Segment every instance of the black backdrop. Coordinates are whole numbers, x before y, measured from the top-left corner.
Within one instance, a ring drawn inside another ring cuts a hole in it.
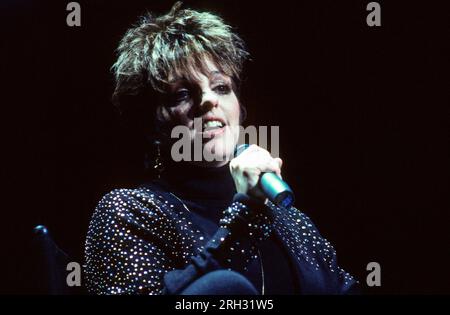
[[[366,1],[279,1],[271,2],[253,1],[185,1],[186,6],[216,12],[237,29],[247,43],[253,60],[247,64],[242,99],[249,112],[248,125],[280,125],[281,155],[285,162],[283,174],[296,193],[298,206],[311,216],[321,231],[337,248],[340,265],[359,278],[364,288],[367,262],[378,261],[382,269],[382,287],[369,289],[367,293],[450,293],[450,252],[448,230],[448,163],[449,49],[449,12],[438,2],[382,1],[382,27],[372,29],[366,25]],[[2,126],[7,162],[2,165],[5,182],[3,209],[4,254],[1,259],[5,264],[2,291],[13,293],[33,292],[31,283],[36,274],[28,255],[33,225],[47,224],[60,247],[81,263],[84,238],[91,213],[102,195],[113,188],[133,186],[140,178],[142,164],[137,142],[127,136],[119,126],[110,101],[113,83],[109,69],[114,60],[114,49],[127,28],[147,9],[156,13],[167,12],[173,1],[80,1],[82,12],[82,26],[70,28],[66,24],[66,1],[9,1],[2,3],[3,22],[10,34],[3,36],[2,47],[8,54],[2,61],[3,76],[2,85],[4,89]]]

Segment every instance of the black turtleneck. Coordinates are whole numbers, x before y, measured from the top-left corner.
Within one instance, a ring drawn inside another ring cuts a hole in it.
[[[231,201],[236,191],[234,183],[230,172],[228,163],[220,167],[203,167],[187,163],[179,163],[173,163],[168,166],[167,170],[163,173],[162,180],[169,184],[173,190],[174,189],[184,197],[206,200],[218,200]]]
[[[203,217],[208,219],[217,224],[222,216],[223,210],[230,205],[236,192],[236,190],[229,168],[228,164],[221,167],[203,167],[181,162],[179,163],[173,163],[167,168],[159,182],[169,191],[179,198],[193,211]]]
[[[212,237],[218,228],[219,222],[223,215],[223,211],[232,203],[236,190],[229,168],[228,164],[221,167],[203,167],[181,162],[179,163],[170,163],[160,179],[156,181],[158,185],[178,198],[191,211],[191,218],[203,231],[207,235]],[[276,237],[272,236],[260,245],[264,272],[265,294],[291,294],[295,292],[291,273],[290,264],[284,249]],[[244,274],[253,284],[257,290],[261,291],[262,279],[261,260],[254,259]]]

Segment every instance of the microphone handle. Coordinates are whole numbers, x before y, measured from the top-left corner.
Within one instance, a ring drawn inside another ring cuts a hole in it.
[[[286,208],[290,208],[293,204],[295,200],[294,194],[290,186],[273,172],[268,172],[261,175],[259,181],[259,185],[262,190],[268,198],[270,200],[275,204],[282,207]]]

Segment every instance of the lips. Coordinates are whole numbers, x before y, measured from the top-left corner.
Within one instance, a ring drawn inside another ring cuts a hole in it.
[[[207,120],[209,121],[204,121],[202,125],[202,131],[207,131],[215,129],[222,128],[224,127],[224,123],[222,121],[218,120]]]
[[[211,116],[203,117],[202,122],[202,136],[208,138],[213,137],[223,133],[224,129],[226,125],[223,119],[222,119],[218,117]]]

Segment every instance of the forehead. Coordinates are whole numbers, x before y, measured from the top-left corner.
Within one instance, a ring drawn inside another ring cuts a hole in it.
[[[196,83],[200,83],[204,81],[212,80],[216,78],[220,78],[229,79],[229,76],[220,71],[219,67],[215,63],[208,59],[205,59],[199,67],[191,66],[186,70],[182,72],[177,70],[177,72],[173,71],[169,74],[168,80],[169,84],[174,84],[181,81],[188,82]]]

